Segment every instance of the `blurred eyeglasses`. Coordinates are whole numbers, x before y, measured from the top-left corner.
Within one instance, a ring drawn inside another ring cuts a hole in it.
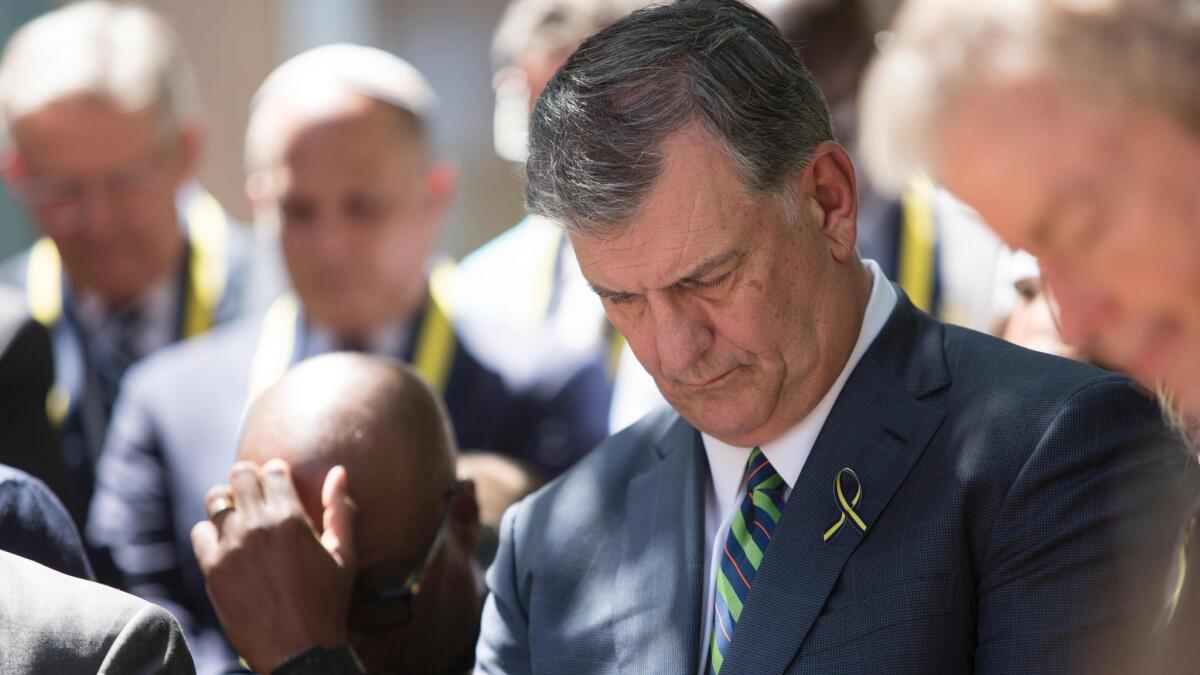
[[[90,176],[30,176],[22,179],[14,185],[14,189],[28,204],[56,223],[64,223],[78,220],[82,213],[82,207],[89,197],[96,194],[115,201],[127,200],[157,186],[165,175],[165,169],[175,154],[173,146],[168,146],[155,153],[152,158]]]
[[[409,623],[413,619],[412,599],[420,593],[421,585],[428,568],[439,552],[451,520],[453,501],[460,483],[456,482],[445,495],[442,515],[438,528],[418,565],[406,578],[403,584],[388,588],[372,588],[360,577],[355,579],[349,615],[349,627],[362,632],[372,632],[385,630]]]

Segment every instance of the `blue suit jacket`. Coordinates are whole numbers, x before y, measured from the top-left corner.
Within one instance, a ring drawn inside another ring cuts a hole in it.
[[[41,481],[21,471],[0,464],[0,549],[36,562],[62,573],[89,580],[93,579],[93,573],[84,550],[80,537],[63,505]]]
[[[788,499],[733,636],[722,673],[1025,673],[1094,672],[1084,663],[1093,657],[1112,664],[1128,645],[1124,628],[1152,618],[1161,598],[1139,579],[1165,580],[1169,550],[1187,507],[1188,461],[1158,425],[1156,407],[1120,376],[1018,348],[974,332],[944,325],[914,309],[902,293],[898,307],[844,386]],[[498,555],[488,574],[489,589],[477,655],[477,673],[696,673],[703,625],[704,512],[709,470],[698,432],[674,413],[648,418],[605,442],[573,471],[511,508],[504,518]],[[857,509],[869,531],[845,527],[826,544],[821,535],[840,515],[833,492],[835,475],[845,466],[856,470],[864,491]]]
[[[188,636],[199,672],[217,672],[233,660],[205,591],[204,580],[191,548],[190,529],[206,517],[204,495],[211,486],[226,482],[235,455],[263,321],[254,318],[151,356],[126,376],[98,471],[97,488],[87,532],[90,543],[108,550],[119,569],[121,587],[173,610]],[[512,392],[498,375],[458,341],[442,394],[460,446],[485,448],[518,457],[548,472],[570,464],[605,435],[608,384],[603,369],[578,372],[552,391]],[[406,361],[412,354],[397,354]]]

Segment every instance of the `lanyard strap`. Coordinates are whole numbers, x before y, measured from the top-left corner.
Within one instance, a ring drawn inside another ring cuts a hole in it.
[[[902,213],[900,243],[897,277],[899,284],[917,307],[927,312],[934,312],[936,258],[935,253],[936,232],[934,214],[934,186],[930,180],[922,177],[914,180],[901,197]]]
[[[229,236],[229,224],[222,208],[210,194],[204,192],[190,200],[185,212],[189,250],[187,275],[185,279],[184,304],[178,336],[186,338],[200,334],[211,328],[214,322],[216,310],[228,283],[227,255]],[[61,319],[63,312],[62,264],[60,255],[53,241],[47,237],[41,237],[32,248],[26,273],[26,300],[33,318],[50,329]]]
[[[444,395],[456,348],[456,340],[449,307],[449,296],[454,268],[453,263],[447,262],[436,266],[429,280],[430,291],[427,306],[420,321],[412,362],[414,369],[439,393]],[[297,335],[301,321],[301,307],[295,296],[289,293],[278,298],[272,303],[264,317],[259,340],[253,360],[247,402],[252,401],[278,381],[294,361],[298,344]]]

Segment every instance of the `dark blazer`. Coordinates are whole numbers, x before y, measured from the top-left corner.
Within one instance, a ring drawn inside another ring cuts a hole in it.
[[[171,609],[184,625],[200,672],[219,672],[232,658],[206,594],[203,578],[192,551],[190,529],[206,516],[203,497],[211,486],[228,481],[228,470],[234,461],[263,322],[255,318],[159,353],[134,367],[125,380],[104,453],[98,465],[97,491],[87,534],[92,543],[111,551],[119,569],[121,587]],[[446,376],[443,397],[461,447],[486,448],[519,457],[548,471],[558,466],[545,461],[550,455],[539,450],[548,442],[561,449],[564,435],[545,437],[545,428],[570,429],[580,435],[558,461],[571,462],[603,437],[607,408],[607,380],[602,368],[574,375],[556,393],[511,391],[495,371],[484,365],[458,341]],[[409,351],[396,357],[410,361],[416,339],[408,339]],[[302,354],[303,330],[297,338],[297,352]],[[415,338],[423,321],[416,321],[412,328]]]
[[[32,560],[62,573],[90,580],[94,577],[79,535],[62,504],[40,480],[18,470],[0,464],[0,550]]]
[[[28,673],[132,675],[187,674],[195,672],[184,638],[175,620],[164,610],[120,591],[60,573],[26,559],[0,551],[0,671],[7,673]]]
[[[1024,350],[972,331],[947,326],[914,309],[902,292],[898,306],[844,386],[795,485],[748,597],[722,669],[723,674],[832,673],[1033,673],[1088,672],[1090,659],[1112,660],[1126,644],[1123,628],[1146,621],[1158,599],[1146,596],[1143,576],[1161,579],[1187,503],[1179,484],[1191,465],[1160,429],[1156,407],[1120,375]],[[575,469],[510,509],[503,521],[499,553],[490,571],[477,660],[478,673],[696,673],[703,625],[704,513],[709,470],[698,432],[672,412],[648,418],[605,442]],[[826,544],[821,535],[841,515],[834,496],[834,478],[844,466],[857,471],[864,493],[856,510],[869,527],[866,534],[845,526]]]
[[[54,365],[49,334],[46,329],[28,315],[20,291],[0,286],[0,463],[19,468],[40,478],[57,494],[71,484],[60,451],[60,439],[47,414],[47,398],[54,379]]]

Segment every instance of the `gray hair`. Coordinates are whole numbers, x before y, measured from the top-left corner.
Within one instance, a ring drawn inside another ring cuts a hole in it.
[[[129,112],[152,110],[158,114],[164,133],[170,134],[199,119],[201,108],[197,83],[176,35],[159,16],[141,6],[94,0],[72,4],[39,17],[19,29],[10,40],[0,63],[0,112],[8,131],[17,120],[56,102],[78,96],[96,97]]]
[[[1092,98],[1101,104],[1156,107],[1200,135],[1200,87],[1196,86],[1195,64],[1200,61],[1200,0],[909,0],[898,16],[891,39],[867,74],[861,98],[862,158],[874,181],[892,187],[905,184],[915,171],[937,172],[932,160],[936,153],[937,130],[943,116],[971,86],[981,83],[1003,83],[1033,76],[1046,76],[1074,93]]]
[[[816,145],[834,138],[828,107],[804,64],[770,21],[744,3],[733,0],[683,0],[634,12],[584,42],[548,84],[532,114],[525,194],[528,209],[563,223],[569,229],[585,236],[602,237],[632,219],[665,165],[660,145],[667,137],[695,120],[723,146],[748,189],[758,194],[780,194],[787,181],[806,165]]]

